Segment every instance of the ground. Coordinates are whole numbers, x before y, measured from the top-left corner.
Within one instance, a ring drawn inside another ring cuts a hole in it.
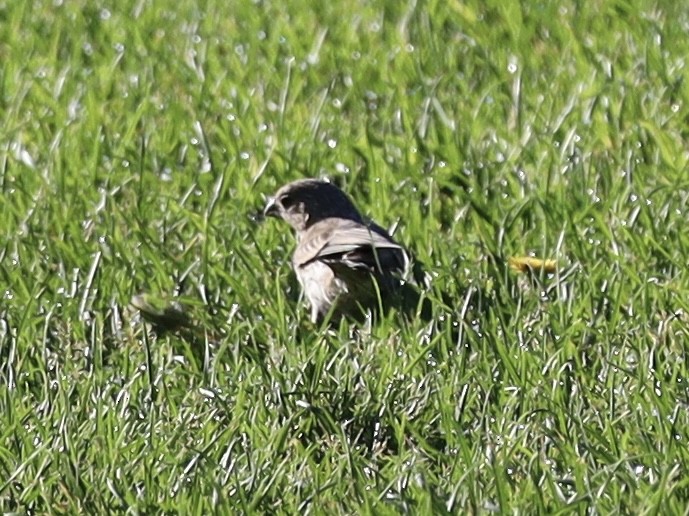
[[[518,2],[499,0],[303,2],[178,0],[0,2],[0,511],[24,513],[188,512],[372,513],[680,513],[686,510],[689,404],[687,233],[689,87],[687,73],[689,6],[667,1]],[[278,185],[303,177],[329,177],[349,193],[364,213],[392,230],[433,279],[424,294],[431,316],[393,313],[369,327],[346,322],[330,327],[310,324],[289,264],[294,238],[278,220],[259,223],[254,213]],[[141,292],[182,300],[192,315],[187,331],[157,331],[128,304]],[[507,263],[514,256],[556,260],[557,271],[514,271]]]

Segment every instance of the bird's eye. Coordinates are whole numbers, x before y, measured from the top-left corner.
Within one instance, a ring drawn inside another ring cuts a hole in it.
[[[295,203],[295,201],[290,195],[284,194],[286,195],[281,196],[279,200],[280,203],[284,209],[288,209],[292,207]]]

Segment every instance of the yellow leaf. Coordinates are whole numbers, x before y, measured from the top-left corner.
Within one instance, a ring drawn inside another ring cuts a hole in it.
[[[554,273],[557,268],[557,264],[556,260],[546,259],[545,260],[533,257],[511,257],[508,261],[510,268],[518,272],[525,273],[531,271],[537,271],[542,270],[547,273]]]

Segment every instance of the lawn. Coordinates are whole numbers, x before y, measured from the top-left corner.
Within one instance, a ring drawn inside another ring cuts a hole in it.
[[[29,513],[412,513],[589,513],[686,514],[689,503],[689,277],[687,273],[689,198],[689,7],[680,2],[643,0],[577,1],[438,0],[323,2],[148,0],[0,0],[0,512]],[[291,179],[328,176],[350,194],[362,211],[393,232],[433,279],[422,295],[431,306],[431,318],[391,313],[369,328],[346,321],[332,327],[311,324],[289,264],[295,240],[285,224],[254,218],[266,195]],[[192,315],[193,331],[156,331],[129,303],[141,292],[184,302]],[[518,255],[557,260],[557,272],[513,271],[507,261]]]

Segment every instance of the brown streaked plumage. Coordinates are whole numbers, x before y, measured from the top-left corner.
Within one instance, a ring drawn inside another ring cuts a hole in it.
[[[385,305],[393,298],[403,283],[400,278],[410,264],[407,253],[386,231],[376,224],[365,220],[345,193],[333,184],[318,179],[303,179],[288,184],[279,189],[268,201],[264,210],[264,215],[282,218],[296,231],[297,245],[292,260],[293,267],[311,308],[311,320],[315,322],[323,318],[331,311],[335,318],[344,315],[358,316],[368,310],[374,310],[380,305],[379,300]]]

